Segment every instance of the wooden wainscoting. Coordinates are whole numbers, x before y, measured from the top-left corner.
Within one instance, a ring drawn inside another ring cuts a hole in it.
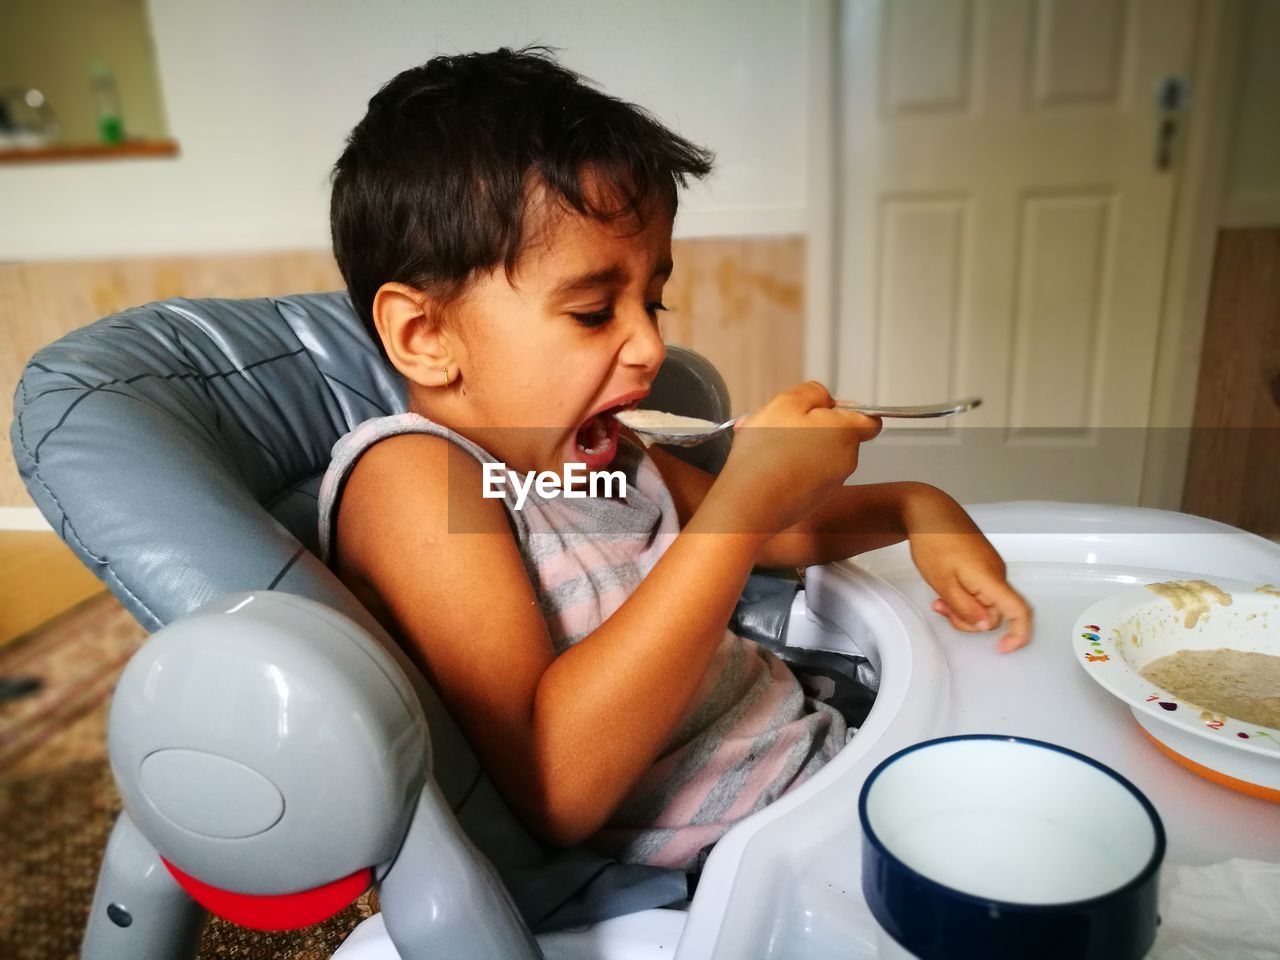
[[[103,585],[53,532],[0,530],[0,646],[32,630],[78,603],[105,590]]]
[[[310,251],[197,257],[0,264],[0,396],[11,399],[24,364],[41,347],[82,326],[126,308],[172,297],[252,297],[327,290],[342,287],[340,276],[329,252]],[[28,508],[32,504],[18,475],[8,442],[0,449],[0,506]],[[4,420],[7,428],[13,409],[8,406]]]
[[[1280,227],[1276,228],[1225,230],[1219,234],[1202,354],[1183,506],[1184,511],[1216,519],[1269,537],[1280,537],[1280,497],[1276,493],[1280,478]]]
[[[215,256],[75,262],[0,264],[0,395],[11,398],[23,366],[37,349],[74,329],[131,306],[172,297],[256,297],[339,289],[343,283],[328,250]],[[667,340],[697,349],[714,362],[727,379],[737,410],[748,410],[801,379],[803,360],[803,310],[804,240],[794,237],[702,238],[675,241],[672,248],[676,269],[664,298],[672,311],[662,317]],[[17,474],[8,443],[0,446],[0,507],[28,507],[31,503]]]
[[[774,238],[723,238],[677,241],[673,246],[674,273],[663,298],[672,311],[661,318],[666,341],[695,349],[709,359],[726,378],[735,411],[748,412],[802,379],[804,344],[804,293],[805,249],[803,237]]]

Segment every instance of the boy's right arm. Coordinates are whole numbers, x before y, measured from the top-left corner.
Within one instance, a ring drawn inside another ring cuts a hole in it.
[[[338,516],[339,573],[359,594],[377,596],[385,624],[402,641],[444,699],[502,792],[534,832],[555,844],[574,845],[600,829],[668,742],[697,692],[762,545],[830,495],[854,469],[860,435],[852,428],[827,430],[827,443],[806,442],[794,429],[743,431],[724,470],[663,556],[622,606],[597,630],[557,657],[501,502],[481,497],[481,465],[460,449],[440,438],[412,434],[382,441],[362,456],[346,486]],[[783,395],[754,418],[766,426],[835,428],[856,422],[828,408],[830,396],[812,383]]]
[[[381,615],[442,696],[502,792],[530,828],[549,842],[572,846],[600,828],[672,736],[710,662],[763,538],[754,534],[678,538],[622,608],[592,634],[557,658],[500,500],[481,498],[481,469],[475,460],[441,438],[413,435],[384,440],[361,457],[346,487],[338,514],[339,574],[360,594],[377,596]],[[705,513],[712,529],[726,530],[734,519],[710,498]]]

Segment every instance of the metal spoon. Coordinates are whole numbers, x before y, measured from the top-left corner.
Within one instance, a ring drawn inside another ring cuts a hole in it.
[[[663,426],[643,426],[645,415],[656,411],[626,410],[614,415],[619,422],[633,431],[645,442],[684,447],[696,446],[732,429],[739,418],[734,418],[719,424],[698,418],[684,417],[682,423]],[[877,417],[906,418],[928,418],[948,416],[976,408],[982,401],[976,397],[957,401],[915,406],[880,406],[837,401],[834,408]]]

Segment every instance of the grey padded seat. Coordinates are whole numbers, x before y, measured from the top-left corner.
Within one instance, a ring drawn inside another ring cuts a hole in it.
[[[507,809],[438,699],[363,607],[317,557],[316,493],[335,441],[364,419],[404,410],[404,384],[368,340],[344,293],[247,300],[168,300],[124,311],[69,334],[41,351],[28,364],[17,387],[11,437],[20,473],[42,513],[81,559],[152,633],[213,599],[242,591],[272,589],[316,599],[358,621],[389,648],[419,690],[432,740],[435,779],[466,833],[497,868],[527,923],[536,930],[580,924],[683,899],[684,874],[609,861],[586,850],[554,851],[534,842]],[[727,391],[716,370],[691,351],[672,348],[648,404],[718,421],[729,416]],[[716,471],[727,454],[728,442],[687,451],[698,464]]]

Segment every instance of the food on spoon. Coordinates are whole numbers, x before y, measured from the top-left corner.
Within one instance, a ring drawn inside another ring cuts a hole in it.
[[[696,435],[715,429],[718,425],[708,420],[661,411],[651,410],[630,409],[620,411],[614,416],[622,425],[636,431],[646,448],[656,442],[646,431],[653,431],[665,434]]]

